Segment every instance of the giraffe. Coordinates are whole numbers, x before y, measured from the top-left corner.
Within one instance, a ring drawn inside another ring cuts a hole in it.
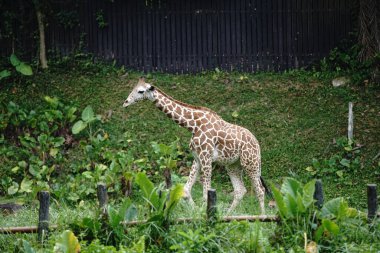
[[[149,100],[153,102],[158,109],[162,111],[175,122],[188,130],[193,134],[189,145],[194,157],[188,180],[184,186],[185,196],[191,204],[194,204],[191,194],[191,190],[196,180],[199,171],[201,171],[201,181],[203,185],[203,198],[207,201],[207,193],[211,186],[212,163],[216,162],[226,167],[227,173],[230,178],[234,190],[233,195],[233,200],[228,212],[232,212],[239,203],[247,191],[242,180],[242,171],[245,171],[251,181],[259,201],[261,213],[265,214],[264,201],[265,185],[261,177],[261,163],[260,146],[255,136],[248,130],[240,126],[226,122],[218,115],[213,111],[204,107],[194,106],[184,103],[173,98],[166,94],[158,88],[146,82],[144,78],[140,78],[137,84],[123,103],[123,107],[127,107],[141,100]]]

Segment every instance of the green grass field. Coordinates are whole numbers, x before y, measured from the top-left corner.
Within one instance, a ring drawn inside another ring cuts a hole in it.
[[[295,71],[288,73],[238,73],[210,72],[195,74],[180,75],[153,73],[146,75],[147,80],[178,100],[194,105],[205,106],[215,111],[225,120],[245,127],[253,132],[261,144],[262,152],[262,172],[265,180],[279,185],[284,177],[292,176],[305,183],[313,177],[307,168],[312,165],[312,159],[328,159],[336,150],[333,144],[335,140],[347,134],[348,102],[354,102],[354,138],[361,147],[360,169],[356,171],[343,171],[338,181],[330,176],[323,179],[325,199],[341,196],[346,198],[351,206],[366,211],[366,183],[380,183],[379,158],[374,159],[380,150],[380,91],[378,86],[350,86],[333,88],[329,79],[317,79],[311,72]],[[122,104],[141,74],[132,71],[122,77],[125,71],[106,65],[100,65],[95,68],[83,68],[67,67],[62,70],[54,67],[48,71],[14,83],[8,83],[0,85],[0,100],[5,103],[12,101],[31,109],[38,106],[46,95],[55,96],[66,102],[73,102],[81,109],[90,104],[98,114],[111,115],[104,126],[112,142],[116,143],[127,135],[134,140],[134,144],[139,153],[135,155],[153,152],[150,143],[154,141],[165,143],[170,143],[178,138],[182,146],[186,147],[190,138],[190,133],[175,124],[149,102],[145,101],[127,108],[122,108]],[[75,206],[52,201],[51,221],[63,227],[58,230],[62,232],[68,222],[76,217],[90,213],[96,206],[95,200],[87,200]],[[212,186],[218,190],[218,208],[222,214],[232,200],[232,187],[222,167],[216,166]],[[18,226],[37,223],[37,203],[27,203],[27,208],[14,215],[0,215],[0,226]],[[258,207],[248,182],[249,192],[234,214],[258,214]],[[174,216],[191,215],[199,215],[199,210],[188,210],[185,203],[180,205]],[[21,236],[0,236],[0,249],[5,250],[10,243]],[[202,207],[201,187],[198,183],[193,191],[197,205]],[[0,196],[2,202],[8,201],[8,196]],[[8,164],[0,158],[1,167]],[[26,235],[30,240],[35,235]]]

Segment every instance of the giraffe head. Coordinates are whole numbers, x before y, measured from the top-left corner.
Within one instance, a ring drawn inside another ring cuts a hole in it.
[[[137,84],[124,102],[122,107],[127,107],[141,100],[145,99],[154,100],[154,86],[148,83],[146,83],[144,78],[140,78]]]

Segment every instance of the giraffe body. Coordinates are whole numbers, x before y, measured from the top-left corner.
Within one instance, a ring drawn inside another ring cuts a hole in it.
[[[211,188],[212,162],[220,163],[225,166],[233,186],[234,190],[234,198],[229,210],[232,211],[238,204],[246,192],[246,189],[242,180],[242,172],[244,171],[249,177],[257,195],[262,213],[264,213],[264,196],[265,190],[260,180],[261,172],[261,162],[260,147],[258,142],[254,135],[248,130],[237,125],[226,122],[214,112],[207,108],[192,106],[174,99],[164,93],[160,90],[145,82],[144,79],[140,79],[137,85],[122,106],[126,107],[142,99],[148,99],[154,102],[157,108],[161,110],[178,124],[192,132],[192,137],[189,145],[194,155],[194,159],[187,183],[185,185],[185,195],[191,203],[194,203],[191,196],[191,189],[196,180],[198,173],[202,172],[203,198],[207,200],[207,191]]]

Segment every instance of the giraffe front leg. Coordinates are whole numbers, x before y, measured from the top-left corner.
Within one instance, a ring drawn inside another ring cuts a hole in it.
[[[191,170],[189,176],[189,177],[184,187],[184,198],[188,200],[189,201],[191,205],[195,205],[195,204],[192,198],[191,193],[192,188],[196,180],[199,170],[199,164],[195,159],[192,164]]]
[[[207,201],[208,190],[211,189],[211,185],[212,167],[212,161],[210,156],[202,156],[204,157],[200,157],[201,168],[202,174],[203,194],[203,198],[206,203]]]

